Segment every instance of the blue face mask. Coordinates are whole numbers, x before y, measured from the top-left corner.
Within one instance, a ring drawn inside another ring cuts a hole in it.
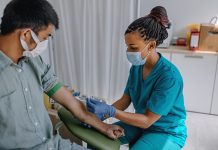
[[[150,51],[148,51],[148,53],[144,59],[142,59],[141,54],[143,52],[128,52],[127,50],[126,55],[127,53],[127,58],[130,63],[135,66],[144,65],[146,62],[147,58],[150,53]],[[144,47],[142,51],[145,49]],[[147,47],[147,46],[148,45],[144,46]]]

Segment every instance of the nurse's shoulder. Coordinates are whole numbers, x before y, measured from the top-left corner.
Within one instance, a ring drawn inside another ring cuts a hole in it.
[[[181,76],[180,72],[176,66],[164,57],[161,54],[161,59],[160,57],[162,64],[161,62],[161,67],[159,71],[160,71],[161,76],[162,80],[163,78],[166,79],[175,79],[181,82],[183,82],[182,76]]]

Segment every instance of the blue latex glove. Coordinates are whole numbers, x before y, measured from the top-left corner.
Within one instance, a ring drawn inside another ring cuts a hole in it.
[[[71,94],[73,95],[71,96],[77,97],[75,96],[80,96],[80,92],[75,92]]]
[[[109,105],[105,104],[107,103],[101,102],[100,102],[96,100],[93,98],[88,98],[86,99],[87,101],[87,107],[88,111],[89,111],[95,114],[99,119],[103,121],[104,120],[110,117],[114,117],[116,112],[116,110],[113,106]]]

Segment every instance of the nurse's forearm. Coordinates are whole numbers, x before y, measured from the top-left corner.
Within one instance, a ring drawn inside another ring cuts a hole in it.
[[[116,110],[115,118],[116,118],[127,124],[138,127],[146,129],[147,128],[148,128],[155,122],[160,118],[160,116],[155,114],[149,111],[145,113],[147,114],[140,114],[130,113],[118,110]]]
[[[129,96],[124,94],[119,100],[114,103],[113,103],[112,107],[113,106],[117,109],[124,111],[126,109],[127,109],[131,102]]]

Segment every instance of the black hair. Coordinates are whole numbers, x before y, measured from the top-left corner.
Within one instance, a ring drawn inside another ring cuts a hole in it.
[[[170,23],[168,19],[167,13],[165,8],[161,6],[155,6],[151,11],[149,15],[137,19],[130,24],[127,29],[125,33],[125,35],[132,32],[138,32],[143,39],[146,40],[155,40],[157,46],[161,44],[168,36],[167,28],[171,27],[170,26]]]
[[[27,28],[31,28],[34,32],[38,33],[43,27],[47,27],[50,24],[54,25],[57,30],[59,27],[59,20],[57,14],[54,9],[51,5],[47,0],[11,0],[7,5],[4,10],[1,24],[0,26],[1,34],[4,35],[14,32],[17,29]]]

